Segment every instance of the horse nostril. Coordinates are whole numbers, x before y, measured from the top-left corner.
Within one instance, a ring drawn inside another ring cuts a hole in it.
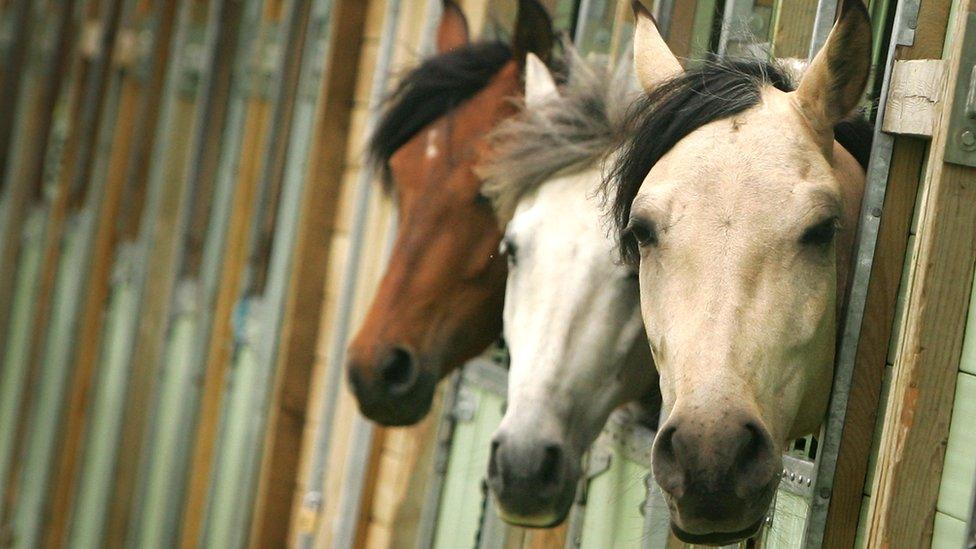
[[[542,460],[539,467],[538,476],[539,480],[542,485],[550,485],[557,484],[559,479],[560,467],[562,459],[562,451],[560,447],[554,444],[550,444],[545,447]]]
[[[776,453],[771,437],[766,429],[757,423],[748,420],[743,426],[740,446],[735,456],[734,465],[738,474],[738,491],[744,494],[760,489],[769,482],[769,477],[775,473],[779,466],[775,464]]]
[[[738,463],[744,463],[753,462],[759,458],[764,449],[764,437],[761,428],[754,423],[748,422],[744,427],[745,431],[743,444],[738,453]]]
[[[400,347],[394,347],[383,360],[380,366],[379,376],[384,386],[389,393],[396,395],[401,395],[410,391],[416,381],[416,372],[415,363],[411,354],[406,350]]]
[[[489,459],[488,472],[490,478],[497,477],[499,476],[501,472],[499,468],[498,459],[498,450],[501,442],[496,438],[491,442]]]
[[[678,451],[686,448],[678,448],[674,437],[679,427],[673,422],[669,422],[664,425],[656,436],[652,451],[652,467],[654,476],[662,489],[679,499],[684,491],[684,455],[678,455]]]

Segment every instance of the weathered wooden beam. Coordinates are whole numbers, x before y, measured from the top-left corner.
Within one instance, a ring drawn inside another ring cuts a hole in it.
[[[922,60],[897,60],[893,66],[889,86],[889,91],[882,129],[887,133],[920,136],[931,136],[935,118],[940,110],[944,86],[944,62],[940,59],[926,59]]]

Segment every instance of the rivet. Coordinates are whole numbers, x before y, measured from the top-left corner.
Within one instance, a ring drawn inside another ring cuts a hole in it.
[[[791,481],[795,481],[796,477],[796,475],[795,473],[791,473],[790,475],[790,479]]]
[[[882,212],[881,208],[877,207],[876,207],[872,209],[871,213],[873,217],[877,218],[881,216]]]
[[[965,150],[970,150],[968,151],[976,150],[976,134],[971,130],[967,129],[962,131],[960,135],[960,146]]]
[[[808,487],[811,486],[812,482],[812,479],[808,478],[806,482],[806,483]]]
[[[821,488],[821,489],[819,494],[821,498],[826,499],[830,498],[830,492],[831,492],[830,488],[826,487]]]

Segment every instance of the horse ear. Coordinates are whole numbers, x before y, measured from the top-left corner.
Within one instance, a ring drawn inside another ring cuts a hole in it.
[[[838,17],[823,47],[817,54],[804,74],[794,95],[801,111],[818,134],[826,138],[828,144],[833,138],[833,127],[856,108],[864,93],[871,65],[872,34],[868,13],[861,0],[842,0],[838,10]]]
[[[558,97],[558,90],[555,81],[546,65],[533,53],[529,52],[526,57],[525,72],[525,99],[527,107],[534,108],[549,100]]]
[[[551,20],[545,8],[535,0],[519,0],[518,10],[512,47],[514,58],[519,64],[524,66],[527,53],[534,53],[543,63],[548,63],[551,57],[551,52],[555,39]]]
[[[437,49],[439,53],[444,53],[465,45],[469,43],[469,36],[467,19],[459,5],[452,0],[443,0],[443,8],[441,20],[437,32]]]
[[[666,44],[651,14],[639,0],[632,0],[632,6],[636,20],[634,42],[633,46],[634,54],[634,67],[639,81],[644,90],[649,92],[657,87],[660,83],[681,73],[683,69],[677,58]]]

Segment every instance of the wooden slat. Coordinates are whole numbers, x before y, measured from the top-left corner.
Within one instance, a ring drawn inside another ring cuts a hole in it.
[[[45,29],[32,35],[30,55],[39,66],[35,69],[30,68],[26,79],[22,80],[21,104],[17,105],[15,133],[9,144],[10,149],[6,164],[0,167],[0,188],[4,189],[5,197],[1,207],[5,209],[5,217],[0,218],[4,224],[0,229],[0,311],[9,311],[16,271],[12,266],[16,264],[19,251],[20,232],[30,205],[39,201],[44,181],[44,165],[52,134],[51,130],[54,113],[71,61],[71,48],[76,30],[73,14],[75,0],[51,1],[35,8],[36,23]],[[0,315],[0,348],[5,347],[4,342],[7,332],[8,315]],[[23,405],[29,406],[28,397]]]
[[[118,237],[115,233],[115,221],[123,205],[121,199],[126,182],[127,167],[139,147],[134,144],[152,140],[152,132],[145,125],[155,120],[162,77],[164,73],[176,2],[170,0],[159,5],[159,20],[151,55],[153,68],[149,80],[145,81],[128,67],[119,67],[121,75],[118,112],[111,133],[113,137],[106,163],[104,191],[91,254],[91,267],[76,328],[74,374],[67,400],[67,413],[62,448],[53,486],[57,487],[52,496],[52,520],[48,542],[53,548],[63,544],[72,502],[77,485],[77,477],[88,416],[95,363],[110,283],[111,266]],[[135,28],[145,20],[153,6],[141,0],[131,23]]]
[[[364,31],[367,3],[356,0],[341,0],[332,7],[330,57],[322,61],[325,78],[319,91],[321,97],[316,132],[313,140],[301,215],[294,252],[294,268],[280,335],[281,340],[277,363],[277,374],[266,431],[264,456],[250,539],[251,547],[272,546],[286,539],[292,515],[292,505],[305,420],[308,409],[309,384],[315,359],[317,325],[324,298],[324,281],[327,275],[326,267],[337,208],[337,199],[350,122],[351,104],[359,66],[362,36]]]
[[[128,369],[128,385],[122,414],[125,419],[122,425],[117,455],[114,484],[105,527],[106,536],[105,544],[110,547],[122,546],[129,531],[134,489],[137,483],[143,439],[151,394],[156,381],[156,364],[165,334],[160,332],[167,317],[175,271],[173,267],[177,237],[176,225],[187,187],[185,175],[190,153],[190,136],[194,136],[195,114],[199,107],[197,94],[180,89],[176,81],[164,84],[172,87],[173,97],[164,99],[171,109],[157,130],[167,135],[157,135],[150,159],[143,167],[146,171],[144,181],[157,182],[163,186],[154,212],[139,207],[138,216],[128,215],[122,230],[124,234],[140,237],[140,245],[151,245],[143,280],[136,283],[141,286],[138,313],[132,320],[137,331]],[[208,0],[184,0],[180,9],[186,11],[187,28],[176,32],[188,33],[191,27],[202,28],[207,19],[209,4]],[[170,77],[181,78],[174,64],[183,59],[172,59]],[[132,190],[137,193],[149,186],[144,184]]]
[[[976,169],[944,163],[951,103],[947,101],[936,125],[927,166],[917,240],[918,250],[908,297],[908,312],[902,330],[898,356],[895,363],[872,499],[868,544],[872,546],[923,547],[931,542],[935,509],[964,329],[976,258],[976,177]],[[956,38],[949,51],[947,78],[950,83],[959,78],[958,60],[962,47],[961,36],[968,14],[976,11],[976,0],[963,0],[958,3],[952,34]]]
[[[67,224],[69,220],[76,219],[91,200],[88,192],[100,121],[109,105],[103,101],[110,67],[109,60],[114,43],[122,6],[121,0],[112,0],[104,3],[92,2],[87,7],[87,22],[78,45],[82,65],[74,98],[76,113],[66,150],[55,202],[49,219],[48,268],[55,270],[72,269],[71,278],[85,281],[90,264],[87,249],[78,250],[83,254],[76,265],[58,266],[69,239],[76,240],[75,246],[85,245],[91,233],[85,223]],[[83,298],[83,294],[64,292],[62,301],[46,295],[43,288],[35,319],[36,334],[33,360],[35,368],[56,369],[62,372],[64,387],[71,387],[74,341],[46,340],[47,334],[70,333],[78,320],[72,316],[77,310],[76,304]],[[63,433],[60,429],[47,435],[53,438],[53,455],[38,458],[51,463],[52,469],[46,479],[41,505],[36,512],[52,515],[51,505],[60,504],[66,500],[55,500],[68,491],[59,484],[57,457],[63,454]],[[56,405],[50,411],[57,417],[59,426],[63,426],[71,410],[62,404],[65,400],[63,392],[58,392]],[[61,531],[63,515],[55,515],[57,526],[45,525],[44,534]],[[64,234],[66,227],[79,234]],[[55,292],[53,281],[47,291]],[[59,280],[57,284],[65,284],[67,280]],[[46,307],[57,307],[53,311]]]
[[[202,530],[218,433],[225,388],[233,346],[232,315],[235,304],[242,291],[242,277],[248,258],[247,243],[257,184],[263,169],[263,153],[266,149],[267,130],[271,120],[272,106],[265,97],[252,96],[247,99],[241,131],[242,139],[239,156],[233,161],[237,166],[236,186],[226,230],[224,254],[218,286],[202,384],[202,396],[194,440],[181,536],[182,547],[194,547],[198,543]],[[277,24],[283,17],[281,0],[267,0],[261,6],[261,19],[264,25]],[[242,33],[256,30],[242,29]]]
[[[9,47],[0,61],[0,112],[0,172],[5,169],[11,136],[14,128],[16,107],[21,90],[20,81],[26,71],[25,60],[30,45],[31,27],[33,21],[31,17],[31,2],[27,0],[10,1],[3,9],[3,16],[11,31]],[[4,179],[2,173],[0,173],[0,197],[4,189]]]
[[[58,271],[57,261],[61,256],[61,227],[65,214],[67,179],[51,167],[51,162],[58,163],[63,161],[70,167],[79,139],[76,129],[81,112],[80,103],[87,63],[82,61],[78,46],[80,33],[78,22],[87,13],[82,6],[68,5],[64,14],[66,21],[56,43],[58,50],[54,53],[55,63],[45,70],[58,70],[57,84],[49,80],[51,96],[44,98],[49,101],[50,113],[37,113],[39,120],[32,130],[43,135],[42,143],[32,150],[28,144],[22,157],[13,159],[14,164],[20,161],[29,163],[18,167],[27,172],[14,172],[15,179],[30,172],[32,181],[12,181],[11,191],[20,197],[8,197],[12,202],[7,221],[16,227],[22,212],[16,210],[25,208],[28,204],[44,208],[46,212],[41,248],[41,257],[31,317],[28,321],[31,331],[27,344],[27,387],[31,388],[21,404],[17,441],[24,444],[11,469],[5,508],[16,523],[21,518],[34,519],[33,511],[41,512],[42,496],[35,491],[43,491],[44,468],[40,466],[41,475],[28,479],[23,478],[26,470],[37,462],[51,457],[41,449],[36,456],[29,449],[39,447],[32,442],[54,437],[53,433],[34,424],[47,419],[45,405],[57,405],[57,398],[45,401],[40,398],[45,379],[40,367],[41,351],[54,284]],[[22,539],[35,540],[37,532],[30,524],[31,532],[16,532]],[[37,499],[26,504],[20,499],[21,493],[30,491]],[[7,242],[12,249],[12,257],[16,257],[19,237]],[[42,187],[49,184],[54,193],[53,199],[49,200]],[[16,135],[13,140],[25,139],[24,135]],[[0,304],[0,310],[6,310],[5,304]]]
[[[670,20],[670,25],[667,32],[666,41],[669,47],[678,58],[683,60],[691,55],[694,36],[694,28],[697,2],[681,1],[675,1]],[[649,4],[645,2],[645,6]]]
[[[818,3],[810,0],[779,0],[773,33],[773,56],[777,58],[793,58],[806,59],[808,52],[818,5]]]
[[[889,346],[896,335],[892,331],[911,225],[927,149],[927,142],[912,137],[904,136],[895,138],[883,211],[865,306],[864,322],[855,360],[855,364],[824,536],[824,547],[848,547],[852,545],[857,531],[874,431],[877,425],[882,384]],[[895,58],[905,60],[941,57],[950,0],[928,0],[919,20],[914,46],[899,48]]]

